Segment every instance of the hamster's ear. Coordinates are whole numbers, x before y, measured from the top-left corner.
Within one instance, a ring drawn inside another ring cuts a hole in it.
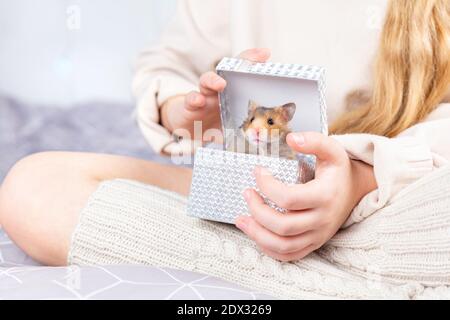
[[[254,113],[258,106],[258,105],[255,101],[251,100],[249,100],[248,109],[249,114],[250,114]]]
[[[296,104],[294,103],[288,103],[282,106],[281,106],[283,117],[284,117],[286,121],[290,121],[293,118],[296,111]]]

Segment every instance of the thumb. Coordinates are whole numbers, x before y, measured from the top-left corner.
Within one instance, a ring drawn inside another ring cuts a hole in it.
[[[251,61],[254,62],[258,62],[262,63],[267,61],[270,57],[271,53],[269,49],[263,48],[253,48],[255,49],[250,49],[243,52],[238,56],[238,58]]]
[[[294,151],[299,152],[305,154],[311,154],[316,156],[319,160],[324,161],[337,163],[347,158],[346,152],[339,142],[332,138],[321,133],[315,132],[304,132],[300,133],[290,133],[287,137],[287,143]]]

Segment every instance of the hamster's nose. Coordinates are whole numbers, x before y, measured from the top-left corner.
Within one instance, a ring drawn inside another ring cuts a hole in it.
[[[260,129],[259,128],[255,128],[254,131],[257,137],[259,135],[260,131]]]

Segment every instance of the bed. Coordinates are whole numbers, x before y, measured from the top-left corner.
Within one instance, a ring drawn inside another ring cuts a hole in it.
[[[50,267],[41,265],[29,257],[8,238],[4,231],[0,227],[0,299],[259,299],[270,299],[271,297],[247,288],[243,288],[223,280],[197,273],[158,267],[120,265],[116,266],[62,267]],[[168,159],[160,157],[152,152],[137,130],[132,114],[132,106],[110,103],[88,103],[65,108],[60,108],[53,106],[32,106],[7,97],[0,97],[0,182],[14,162],[28,154],[45,150],[64,150],[111,153],[132,156],[160,162],[168,162]]]

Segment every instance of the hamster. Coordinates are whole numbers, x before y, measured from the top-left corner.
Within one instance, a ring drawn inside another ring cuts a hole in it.
[[[281,106],[271,107],[260,106],[254,101],[250,100],[248,106],[248,115],[239,129],[241,137],[239,148],[245,147],[245,153],[264,155],[266,156],[281,157],[289,159],[297,159],[294,151],[287,145],[286,138],[291,131],[289,127],[289,123],[292,119],[296,111],[296,105],[293,103],[288,103]]]

